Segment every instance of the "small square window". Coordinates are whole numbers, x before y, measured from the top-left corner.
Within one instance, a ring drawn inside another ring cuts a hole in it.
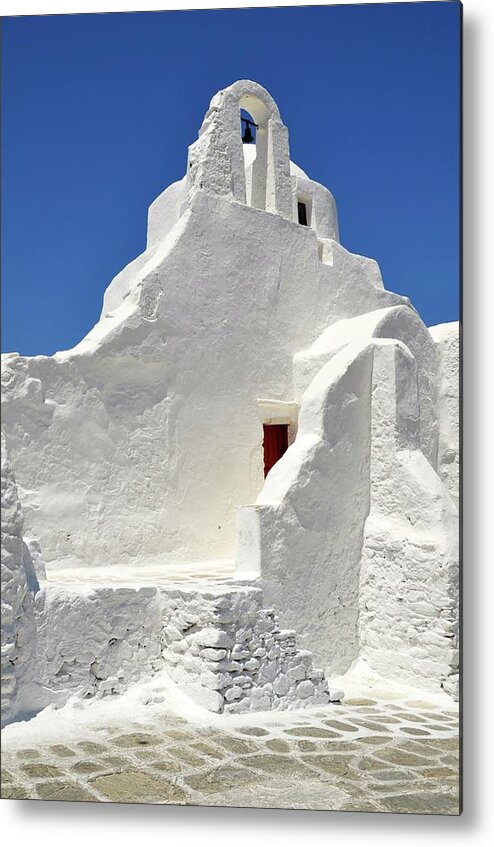
[[[307,208],[305,203],[298,201],[298,221],[300,225],[308,226],[307,213]]]

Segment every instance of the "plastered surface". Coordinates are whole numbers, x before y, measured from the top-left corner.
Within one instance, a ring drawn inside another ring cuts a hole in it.
[[[106,290],[99,322],[75,348],[49,356],[4,355],[2,363],[2,499],[2,594],[6,617],[2,638],[3,708],[7,721],[72,696],[92,698],[116,694],[162,669],[207,708],[220,712],[301,707],[330,698],[326,677],[344,674],[359,657],[383,676],[414,679],[414,684],[458,695],[458,326],[446,324],[428,330],[406,297],[386,290],[376,260],[350,253],[340,242],[336,204],[331,192],[290,161],[288,131],[270,94],[258,84],[242,79],[213,97],[196,140],[189,146],[185,175],[163,191],[149,208],[146,250],[117,275]],[[290,447],[263,480],[262,425],[277,419],[289,424]],[[241,145],[239,108],[247,109],[258,125],[256,145]],[[210,596],[206,580],[223,575],[227,580]],[[297,202],[307,205],[308,227],[298,224]],[[187,613],[198,619],[181,626]]]

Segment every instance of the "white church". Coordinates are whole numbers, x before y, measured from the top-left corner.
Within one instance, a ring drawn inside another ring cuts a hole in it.
[[[70,698],[113,697],[161,672],[196,703],[219,714],[303,707],[340,699],[331,678],[341,678],[358,660],[380,675],[458,698],[458,498],[459,476],[458,323],[427,328],[407,298],[385,290],[377,261],[348,252],[339,240],[336,204],[332,194],[290,161],[288,133],[272,96],[257,83],[241,80],[214,95],[189,154],[184,178],[168,187],[149,207],[146,250],[118,274],[107,288],[99,321],[77,347],[49,356],[4,355],[2,370],[2,723],[28,718],[52,703],[62,705]]]

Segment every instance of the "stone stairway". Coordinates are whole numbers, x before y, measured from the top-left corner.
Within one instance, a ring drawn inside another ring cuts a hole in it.
[[[196,703],[214,712],[224,713],[302,708],[337,700],[342,696],[341,692],[330,693],[322,670],[312,669],[312,653],[297,648],[295,630],[281,630],[274,610],[262,608],[262,591],[258,587],[239,585],[210,592],[177,589],[173,592],[167,591],[168,606],[162,636],[164,664],[169,676]]]

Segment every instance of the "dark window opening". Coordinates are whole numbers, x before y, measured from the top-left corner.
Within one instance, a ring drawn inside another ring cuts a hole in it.
[[[307,214],[307,209],[306,204],[302,202],[298,202],[298,220],[299,224],[306,226],[308,225]]]
[[[273,466],[282,456],[288,447],[288,424],[263,424],[264,436],[263,442],[264,458],[264,476],[266,477]]]

